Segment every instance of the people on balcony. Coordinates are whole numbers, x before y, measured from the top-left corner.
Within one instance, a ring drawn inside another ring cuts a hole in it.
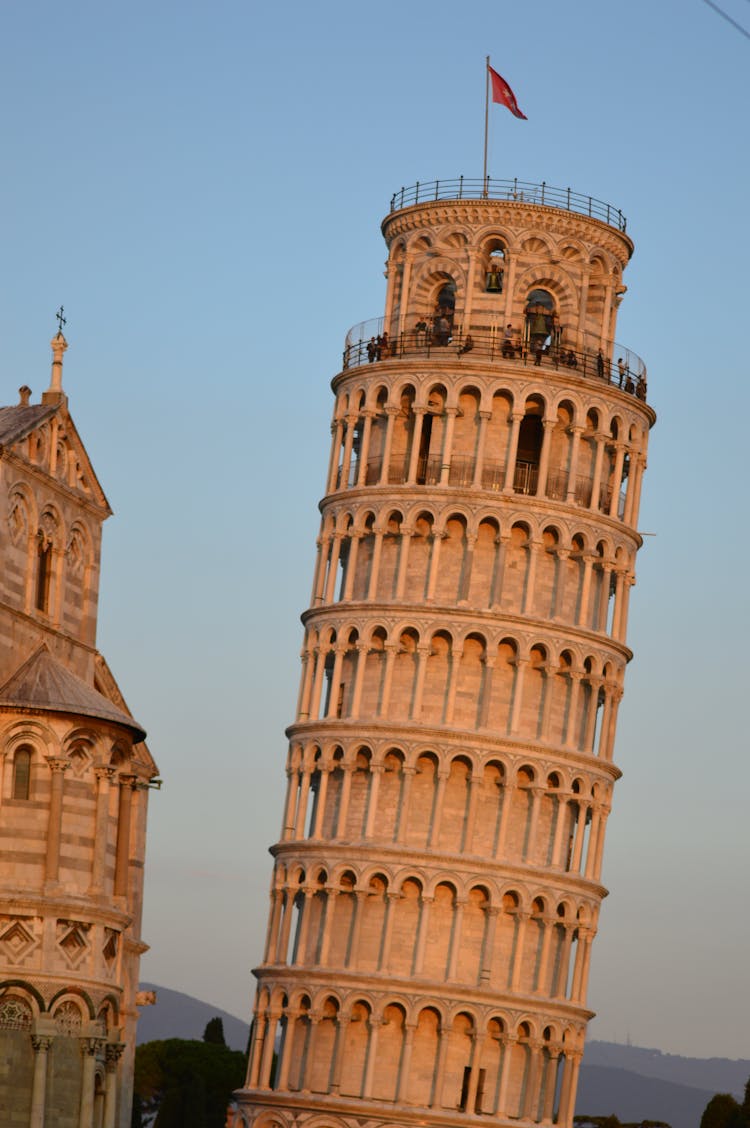
[[[618,375],[619,373],[618,382],[618,386],[622,389],[625,377],[628,375],[628,369],[626,364],[622,357],[617,359]]]

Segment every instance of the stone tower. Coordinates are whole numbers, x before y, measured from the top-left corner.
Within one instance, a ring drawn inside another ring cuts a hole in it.
[[[31,404],[29,387],[20,388],[20,403],[0,409],[0,549],[3,565],[0,598],[0,953],[0,1120],[6,1128],[130,1128],[139,959],[145,948],[140,933],[148,787],[157,770],[144,742],[145,733],[129,712],[105,660],[95,648],[101,527],[111,512],[70,415],[61,382],[65,338],[59,333],[53,340],[52,381],[40,404]]]
[[[306,615],[298,715],[289,730],[288,787],[282,835],[276,846],[267,943],[258,983],[247,1088],[238,1094],[236,1125],[332,1128],[368,1124],[457,1125],[473,1119],[570,1126],[587,1021],[586,993],[591,947],[605,890],[600,880],[606,822],[618,769],[613,761],[616,720],[627,662],[626,622],[637,549],[639,497],[653,412],[646,402],[646,367],[614,338],[623,272],[633,250],[622,213],[596,200],[537,184],[461,181],[418,185],[395,196],[381,228],[388,248],[385,315],[350,331],[334,388],[333,436],[311,606]]]

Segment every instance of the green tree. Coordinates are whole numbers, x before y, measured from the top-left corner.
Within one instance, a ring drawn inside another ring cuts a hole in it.
[[[131,1118],[131,1128],[143,1128],[142,1113],[142,1104],[139,1094],[134,1093]]]
[[[245,1055],[216,1042],[171,1039],[146,1043],[137,1047],[136,1054],[134,1090],[145,1116],[157,1115],[153,1128],[223,1128],[228,1104],[233,1091],[243,1084],[246,1065]]]
[[[745,1128],[747,1123],[741,1107],[732,1095],[727,1093],[721,1093],[715,1095],[708,1103],[703,1113],[700,1124],[700,1128]]]
[[[750,1080],[749,1078],[745,1085],[743,1101],[741,1107],[742,1113],[747,1124],[750,1125]]]
[[[222,1017],[213,1017],[206,1025],[203,1035],[203,1042],[226,1046]]]

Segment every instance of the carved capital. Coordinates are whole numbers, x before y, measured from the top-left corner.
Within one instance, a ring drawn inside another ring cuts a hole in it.
[[[125,1048],[124,1044],[118,1043],[107,1043],[105,1050],[105,1067],[107,1071],[111,1073],[115,1071]]]
[[[91,1037],[82,1037],[80,1040],[80,1048],[81,1052],[84,1057],[95,1057],[105,1045],[105,1041],[103,1038]]]
[[[62,775],[70,766],[70,761],[64,758],[51,756],[46,756],[45,759],[53,775],[58,774]]]

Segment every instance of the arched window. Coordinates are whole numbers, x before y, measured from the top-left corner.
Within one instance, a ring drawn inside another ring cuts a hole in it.
[[[555,304],[552,295],[544,289],[534,289],[528,296],[525,309],[526,338],[532,351],[540,352],[546,348],[555,332],[557,319],[555,315]]]
[[[28,747],[21,747],[16,752],[13,764],[13,778],[12,799],[28,800],[30,795],[31,751]]]
[[[46,613],[49,608],[49,601],[52,559],[52,544],[45,536],[41,529],[39,535],[35,605],[36,609]]]
[[[439,345],[448,345],[453,333],[453,325],[455,313],[456,295],[456,285],[451,279],[446,281],[437,295],[435,312],[433,324],[433,342]]]
[[[22,1030],[31,1031],[33,1016],[31,1008],[27,1001],[19,996],[5,995],[0,1003],[0,1030]]]
[[[526,414],[520,423],[517,457],[514,478],[514,489],[516,493],[535,494],[538,480],[538,472],[544,432],[541,415],[535,414]]]
[[[488,258],[485,279],[485,290],[489,293],[502,293],[505,264],[505,253],[502,245],[498,244],[490,253]]]

